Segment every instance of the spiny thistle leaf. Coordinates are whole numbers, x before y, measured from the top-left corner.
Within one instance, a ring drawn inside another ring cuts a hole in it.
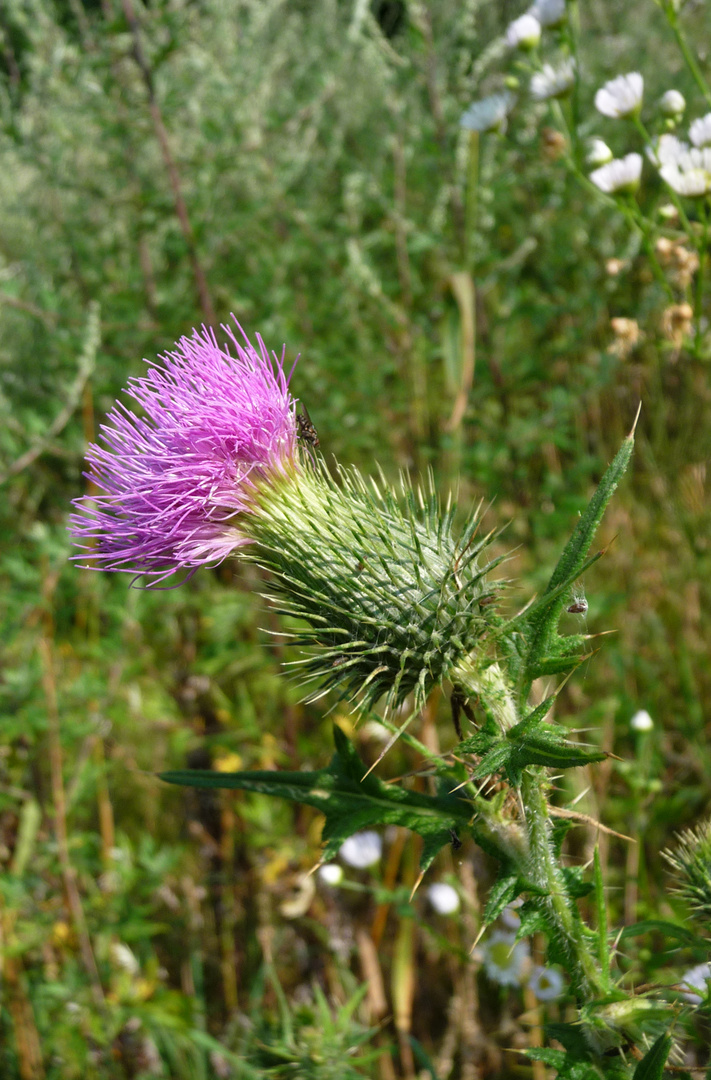
[[[251,557],[272,574],[280,613],[306,621],[310,626],[296,635],[297,643],[311,648],[300,668],[306,678],[319,679],[324,690],[334,688],[370,707],[385,694],[388,707],[395,707],[413,693],[416,709],[423,705],[431,689],[450,676],[458,663],[474,651],[499,620],[490,601],[501,586],[486,580],[502,558],[479,562],[492,536],[477,536],[481,519],[474,513],[456,539],[452,533],[453,507],[441,510],[432,483],[427,493],[402,480],[402,498],[384,484],[367,483],[356,470],[340,469],[337,484],[321,462],[308,472],[260,490],[255,512],[245,524],[258,547]]]
[[[541,598],[524,613],[510,624],[509,631],[520,631],[526,640],[526,648],[517,674],[523,687],[525,698],[533,680],[540,675],[569,670],[573,662],[566,650],[565,639],[557,634],[558,621],[565,605],[568,588],[600,554],[586,560],[587,553],[609,501],[628,466],[634,446],[634,427],[605,473],[563,552]],[[506,634],[507,628],[503,627],[502,634]]]
[[[326,844],[323,855],[326,860],[334,857],[343,841],[357,831],[373,825],[398,825],[420,834],[425,842],[421,863],[422,870],[427,868],[440,848],[451,842],[451,834],[466,827],[474,814],[469,802],[451,795],[431,796],[384,783],[372,773],[365,777],[365,765],[340,728],[334,726],[336,750],[328,767],[317,771],[250,771],[224,773],[208,770],[179,770],[159,774],[165,782],[202,788],[246,790],[279,797],[298,803],[312,805],[326,816],[322,837]]]
[[[666,1062],[672,1045],[672,1039],[667,1035],[662,1035],[656,1041],[635,1069],[632,1080],[661,1080]]]

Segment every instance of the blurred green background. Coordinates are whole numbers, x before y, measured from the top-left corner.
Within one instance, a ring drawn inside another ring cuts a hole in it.
[[[154,0],[4,0],[0,8],[0,710],[0,1078],[301,1076],[460,1077],[531,1075],[514,1051],[536,1039],[542,1015],[531,994],[492,985],[468,955],[492,869],[472,846],[440,855],[428,879],[455,883],[464,905],[457,920],[434,913],[423,889],[409,902],[418,854],[414,838],[387,833],[381,867],[349,875],[350,889],[330,889],[307,873],[319,859],[319,817],[260,797],[171,790],[154,777],[164,767],[319,768],[332,754],[330,701],[304,706],[300,687],[280,669],[289,652],[263,631],[278,629],[256,570],[230,562],[169,592],[131,588],[129,576],[81,572],[71,565],[65,523],[71,499],[84,491],[83,453],[126,380],[193,326],[236,318],[289,360],[301,353],[292,388],[308,407],[326,454],[369,470],[432,469],[443,495],[456,488],[461,506],[489,499],[491,525],[509,524],[501,543],[516,549],[506,575],[520,580],[510,602],[522,605],[542,584],[589,494],[643,404],[633,468],[607,514],[601,539],[611,547],[586,580],[589,632],[612,631],[564,692],[560,719],[623,759],[573,774],[579,809],[641,843],[600,835],[613,913],[620,924],[674,909],[659,850],[709,811],[709,464],[711,405],[708,363],[662,333],[667,300],[624,217],[565,172],[546,103],[517,110],[505,135],[469,136],[458,119],[475,98],[499,87],[510,60],[501,35],[523,6],[501,0]],[[635,131],[592,114],[593,90],[609,77],[640,67],[650,103],[672,85],[697,99],[660,11],[650,0],[593,0],[582,7],[584,133],[604,135],[619,154],[641,147]],[[619,959],[638,981],[654,981],[656,965],[704,960],[687,954],[661,957],[649,940],[637,955]],[[430,747],[455,745],[446,702],[434,700],[417,733]],[[689,2],[685,16],[691,40],[708,41],[708,6]],[[385,777],[417,769],[412,753],[398,746],[380,768]],[[575,830],[570,857],[589,859],[598,830],[593,825]],[[363,723],[353,734],[366,760],[379,753],[378,728]],[[617,317],[636,319],[642,331],[632,343],[610,326]],[[655,729],[637,736],[628,723],[640,708],[650,711]],[[354,720],[340,707],[334,717],[350,731]],[[659,183],[641,198],[665,201]]]

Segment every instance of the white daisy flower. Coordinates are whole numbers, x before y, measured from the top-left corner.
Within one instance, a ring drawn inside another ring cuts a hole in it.
[[[485,133],[497,130],[505,131],[507,116],[511,111],[515,102],[515,97],[510,91],[506,90],[476,101],[467,109],[460,119],[460,126],[466,129]]]
[[[358,832],[346,839],[339,849],[339,856],[347,864],[358,869],[364,869],[374,865],[380,860],[382,853],[382,838],[377,832],[370,830]]]
[[[642,156],[637,153],[631,153],[620,159],[615,159],[595,170],[590,174],[589,178],[599,189],[607,194],[635,191],[639,185],[642,167]]]
[[[442,882],[438,882],[429,886],[427,890],[427,896],[430,903],[437,913],[443,915],[447,915],[452,914],[458,910],[460,906],[460,899],[456,890],[449,884]]]
[[[567,58],[556,68],[546,62],[540,72],[536,72],[531,78],[530,89],[531,96],[536,100],[546,100],[565,96],[571,89],[575,80],[575,66],[572,58]]]
[[[640,109],[642,101],[644,84],[642,75],[638,72],[633,72],[615,78],[607,82],[595,95],[595,107],[604,115],[613,118],[620,118],[634,114]]]
[[[698,197],[711,193],[711,146],[700,149],[693,148],[677,158],[662,165],[659,171],[661,176],[677,194],[690,197]]]
[[[697,147],[704,147],[711,144],[711,112],[702,117],[695,120],[691,125],[689,131],[689,135],[692,143]]]
[[[586,157],[586,162],[589,166],[596,167],[606,164],[612,160],[614,155],[612,151],[606,143],[600,138],[594,137],[589,141]]]
[[[689,144],[679,139],[675,134],[665,133],[653,140],[646,150],[646,154],[656,167],[678,160],[690,150]]]
[[[654,725],[652,718],[647,710],[642,709],[637,711],[632,717],[630,721],[630,729],[636,732],[647,732],[653,729]]]
[[[560,997],[564,988],[564,981],[561,975],[556,969],[536,966],[529,980],[529,987],[539,1001],[552,1001]]]
[[[335,886],[339,885],[343,878],[343,871],[341,867],[334,863],[327,863],[320,866],[318,870],[319,876],[324,883],[330,886]]]
[[[536,18],[542,27],[552,27],[557,26],[564,22],[567,14],[566,4],[565,0],[534,0],[534,2],[527,12]]]
[[[670,89],[663,94],[659,102],[659,107],[661,111],[665,116],[676,117],[680,116],[684,111],[686,107],[686,101],[683,95],[677,89]]]
[[[538,45],[541,35],[541,24],[533,14],[526,13],[513,21],[508,27],[506,33],[507,44],[512,48],[533,49]]]
[[[483,945],[481,951],[485,970],[488,977],[493,981],[505,986],[516,986],[521,984],[523,975],[529,959],[529,947],[526,941],[515,941],[515,934],[499,931],[494,931]]]
[[[708,983],[711,979],[711,965],[707,962],[696,966],[685,973],[680,981],[681,986],[689,988],[683,995],[686,1000],[692,1004],[698,1005],[702,1002],[709,992]]]

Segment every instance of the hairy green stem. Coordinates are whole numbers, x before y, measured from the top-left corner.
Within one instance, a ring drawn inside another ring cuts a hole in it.
[[[520,793],[526,820],[525,824],[528,841],[528,858],[527,875],[532,882],[548,894],[544,900],[549,918],[556,928],[558,938],[569,958],[573,979],[582,998],[588,1002],[604,995],[606,989],[604,976],[589,944],[584,935],[584,928],[573,912],[563,877],[553,851],[551,839],[551,824],[545,792],[546,780],[543,770],[539,768],[530,768],[523,771]]]

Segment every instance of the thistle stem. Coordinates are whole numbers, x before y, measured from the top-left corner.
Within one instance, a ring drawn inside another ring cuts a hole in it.
[[[551,823],[544,789],[546,782],[544,772],[538,768],[528,768],[522,773],[521,798],[526,817],[525,827],[528,839],[528,860],[527,873],[530,880],[548,894],[542,901],[546,906],[548,916],[556,928],[559,941],[570,960],[571,975],[581,996],[588,1001],[604,995],[606,989],[604,976],[584,934],[584,929],[571,908],[564,880],[554,854],[551,841]]]

